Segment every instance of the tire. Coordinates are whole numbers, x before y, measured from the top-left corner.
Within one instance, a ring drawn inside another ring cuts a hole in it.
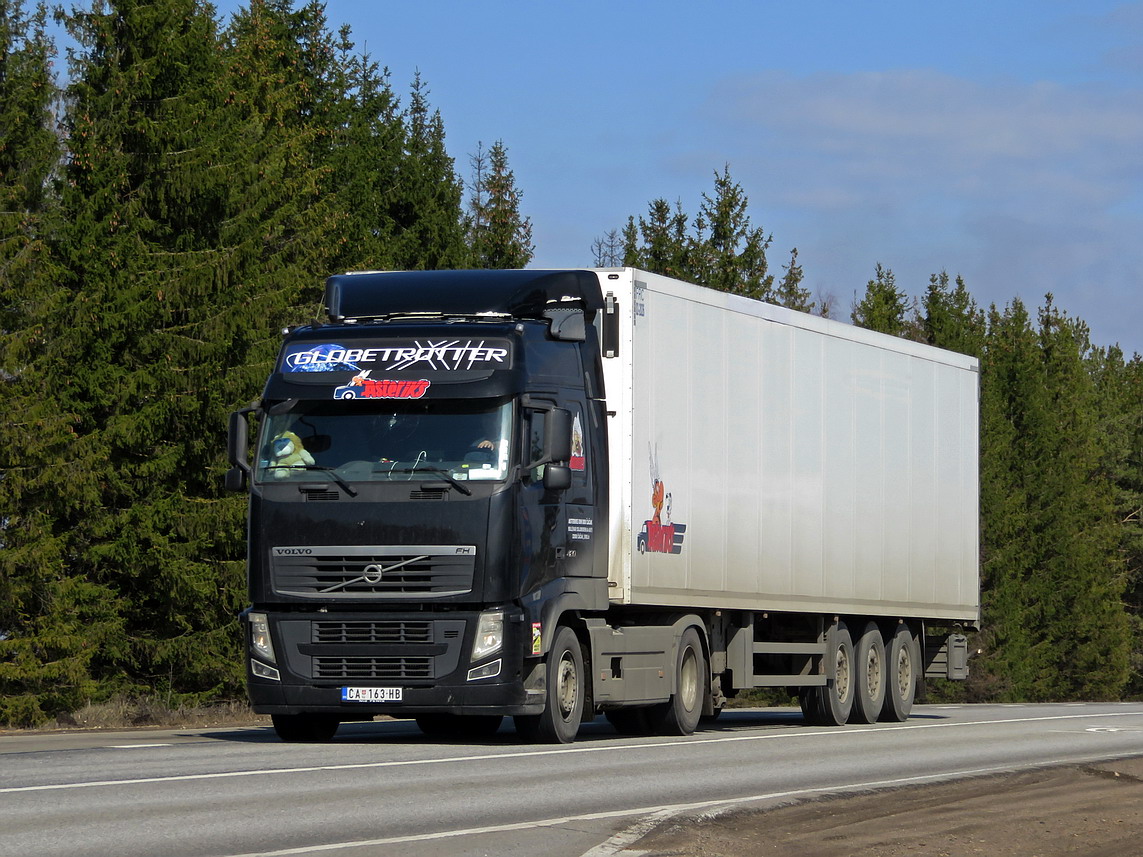
[[[818,712],[821,718],[814,725],[835,726],[845,725],[848,721],[854,705],[855,687],[855,673],[854,648],[850,633],[844,622],[839,621],[827,633],[827,674],[832,672],[834,676],[833,681],[823,688],[813,688],[817,693],[811,695],[819,698]]]
[[[883,638],[879,627],[875,622],[869,621],[855,644],[854,673],[854,698],[850,721],[858,723],[876,723],[881,714],[885,699],[888,673]]]
[[[654,730],[648,716],[648,707],[639,707],[637,708],[625,708],[606,711],[604,716],[619,734],[627,736],[644,736],[652,734]]]
[[[880,714],[880,720],[887,722],[902,722],[908,719],[915,698],[920,662],[917,642],[906,624],[902,623],[896,626],[893,634],[886,643],[886,653],[887,675],[885,699]]]
[[[812,726],[824,725],[824,721],[820,711],[821,701],[821,695],[824,688],[814,687],[807,687],[800,690],[798,695],[800,707],[805,723]]]
[[[586,678],[583,652],[579,639],[570,627],[559,626],[547,657],[546,682],[547,699],[545,709],[540,715],[514,717],[515,727],[525,740],[546,743],[570,743],[574,741],[582,721],[586,691]]]
[[[307,714],[284,715],[271,715],[273,727],[280,740],[290,743],[323,743],[331,741],[341,722],[333,715]]]
[[[431,713],[416,716],[415,720],[419,728],[426,736],[445,738],[468,738],[475,739],[492,737],[499,729],[504,717],[497,715],[457,715],[446,713]]]
[[[699,723],[709,681],[707,674],[706,660],[699,633],[693,626],[684,631],[678,645],[675,673],[675,692],[666,703],[653,706],[647,711],[656,732],[660,734],[682,736],[693,734]]]

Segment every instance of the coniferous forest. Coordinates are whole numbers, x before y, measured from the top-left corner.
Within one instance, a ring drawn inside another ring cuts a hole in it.
[[[316,317],[325,275],[343,270],[526,266],[533,256],[531,232],[503,143],[474,144],[463,171],[446,152],[444,123],[420,77],[398,93],[385,68],[332,26],[319,2],[252,0],[227,22],[202,0],[99,0],[60,19],[73,47],[59,56],[47,7],[21,0],[0,1],[0,724],[30,725],[113,696],[151,696],[187,703],[243,697],[238,611],[244,606],[244,497],[222,492],[227,415],[257,396],[274,360],[281,328]],[[970,682],[940,691],[969,701],[1116,699],[1143,694],[1143,362],[1089,341],[1086,326],[1044,297],[1042,305],[977,306],[965,282],[941,272],[907,290],[881,265],[853,300],[844,314],[832,295],[810,295],[796,249],[775,272],[767,264],[773,238],[750,223],[746,193],[724,166],[693,216],[662,198],[585,249],[583,264],[628,264],[977,356],[981,361],[982,621]]]

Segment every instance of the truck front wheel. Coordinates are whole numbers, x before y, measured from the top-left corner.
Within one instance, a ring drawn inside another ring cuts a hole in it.
[[[574,631],[566,626],[559,626],[548,655],[546,674],[546,707],[540,715],[515,716],[514,720],[517,731],[527,740],[551,743],[572,743],[575,739],[583,717],[585,690],[584,656],[580,642]]]

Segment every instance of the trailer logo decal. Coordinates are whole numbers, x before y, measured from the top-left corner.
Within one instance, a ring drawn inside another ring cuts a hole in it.
[[[660,479],[656,452],[651,449],[652,518],[644,523],[643,528],[637,536],[637,547],[640,553],[650,552],[657,553],[680,554],[682,550],[686,524],[671,522],[672,495],[666,491],[664,482]]]
[[[351,379],[350,383],[333,389],[333,398],[338,399],[376,398],[395,399],[418,399],[424,396],[431,385],[427,379],[411,380],[380,380],[368,378],[371,370],[364,370]]]

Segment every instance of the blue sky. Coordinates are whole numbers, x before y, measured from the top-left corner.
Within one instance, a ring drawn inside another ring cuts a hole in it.
[[[909,295],[921,295],[932,273],[962,274],[978,303],[1003,306],[1018,296],[1034,308],[1052,291],[1060,307],[1090,324],[1094,343],[1143,352],[1143,3],[1018,1],[945,4],[890,2],[597,2],[424,0],[419,3],[328,0],[329,28],[349,24],[356,44],[391,71],[394,87],[402,96],[419,70],[445,123],[448,146],[463,177],[478,143],[504,142],[534,230],[536,268],[590,265],[592,239],[646,211],[652,198],[678,200],[692,217],[724,164],[750,197],[752,222],[773,235],[770,264],[778,273],[795,245],[810,289],[833,296],[844,319],[878,263],[892,269]]]

